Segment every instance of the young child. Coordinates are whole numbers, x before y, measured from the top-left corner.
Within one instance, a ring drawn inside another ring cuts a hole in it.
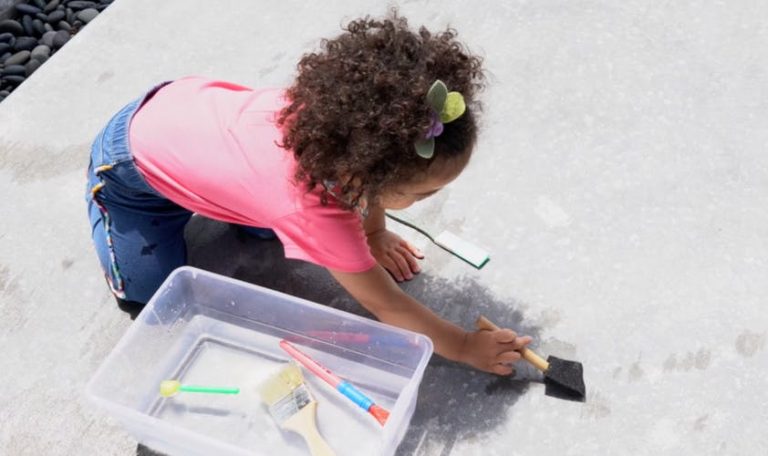
[[[86,198],[94,243],[108,282],[119,303],[146,303],[170,272],[187,262],[183,228],[193,213],[229,223],[260,228],[261,235],[274,232],[283,244],[286,256],[323,265],[346,290],[381,321],[428,335],[438,355],[505,376],[531,338],[518,336],[510,330],[468,332],[443,319],[402,291],[394,281],[409,280],[419,271],[421,252],[385,228],[384,209],[402,209],[437,192],[457,177],[468,163],[476,138],[477,93],[483,85],[481,62],[456,41],[453,29],[435,35],[423,28],[414,33],[396,12],[380,21],[368,17],[350,22],[338,38],[323,41],[321,51],[304,55],[298,65],[298,75],[292,86],[286,89],[254,89],[227,82],[191,77],[159,85],[118,112],[93,142]]]

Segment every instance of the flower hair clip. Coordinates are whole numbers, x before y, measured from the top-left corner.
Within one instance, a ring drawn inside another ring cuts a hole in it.
[[[430,127],[424,139],[416,142],[415,145],[416,153],[421,157],[427,159],[431,158],[434,154],[435,142],[435,138],[441,135],[444,129],[444,124],[452,122],[462,116],[466,110],[466,105],[462,94],[455,91],[449,92],[446,85],[440,80],[436,80],[430,88],[427,94],[427,101],[432,109],[432,119]]]

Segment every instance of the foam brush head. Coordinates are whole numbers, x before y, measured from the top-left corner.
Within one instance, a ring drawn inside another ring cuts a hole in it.
[[[545,394],[559,398],[580,401],[585,401],[586,389],[583,377],[583,365],[579,362],[566,360],[558,358],[554,356],[549,356],[547,360],[550,365],[545,374],[545,381],[546,389]]]

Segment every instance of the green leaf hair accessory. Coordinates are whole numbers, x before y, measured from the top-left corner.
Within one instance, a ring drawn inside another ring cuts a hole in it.
[[[446,85],[440,80],[436,80],[432,85],[428,91],[427,96],[427,100],[433,110],[437,113],[441,112],[445,104],[448,94],[448,90]]]
[[[466,105],[463,96],[458,92],[453,91],[448,93],[442,110],[440,113],[440,121],[443,123],[450,123],[462,116],[466,110]]]
[[[434,148],[435,144],[434,142],[434,138],[427,138],[429,139],[417,141],[415,144],[415,148],[417,155],[423,158],[428,159],[432,157],[434,153]]]
[[[432,122],[424,140],[416,141],[415,148],[418,155],[423,158],[428,159],[434,155],[435,138],[441,135],[444,129],[444,124],[452,122],[462,116],[466,110],[466,106],[463,95],[457,91],[448,92],[447,86],[441,80],[436,80],[430,88],[427,94],[427,101],[433,110],[432,117]]]

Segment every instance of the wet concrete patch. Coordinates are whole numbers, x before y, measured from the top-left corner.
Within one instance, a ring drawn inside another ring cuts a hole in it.
[[[701,348],[695,352],[687,352],[683,355],[671,354],[664,362],[662,366],[664,372],[686,372],[693,369],[704,370],[708,368],[712,359],[712,354],[711,350],[705,348]]]
[[[7,266],[0,264],[0,314],[3,316],[0,319],[0,334],[8,335],[17,331],[26,323],[27,317],[25,312],[26,306],[23,298],[18,291],[18,287],[10,269]]]
[[[88,164],[88,156],[90,149],[89,143],[85,143],[74,145],[63,146],[59,148],[18,142],[12,142],[0,140],[0,170],[9,170],[14,181],[18,183],[27,183],[51,178],[67,174],[74,170],[85,170]]]
[[[764,349],[766,340],[766,333],[755,333],[745,329],[736,339],[735,344],[736,351],[741,355],[745,357],[751,357],[761,350]]]

